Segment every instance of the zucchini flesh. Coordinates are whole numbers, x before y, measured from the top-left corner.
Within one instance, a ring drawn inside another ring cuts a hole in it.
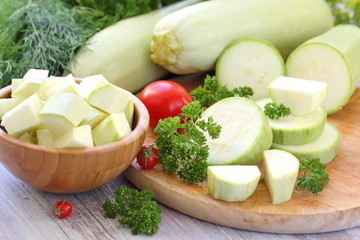
[[[312,112],[308,114],[297,116],[290,114],[290,115],[276,120],[268,119],[270,125],[272,129],[273,135],[273,142],[275,143],[287,145],[302,145],[313,141],[320,137],[322,133],[327,117],[327,113],[322,107],[318,107]],[[271,102],[270,97],[265,99],[259,100],[257,102],[262,109],[264,108],[265,104]]]
[[[250,38],[246,38],[235,41],[224,49],[216,63],[216,76],[220,85],[224,85],[231,89],[245,86],[252,87],[254,94],[251,98],[255,100],[264,98],[268,96],[267,87],[272,80],[285,74],[285,66],[284,61],[278,50],[270,43],[260,39]]]
[[[320,161],[325,164],[330,162],[334,159],[337,154],[341,138],[340,131],[334,126],[328,122],[327,122],[324,127],[323,133],[319,138],[312,142],[307,144],[297,146],[289,145],[284,145],[273,143],[271,148],[276,149],[280,149],[291,153],[299,159],[304,158],[310,160],[314,158],[320,158]]]
[[[208,166],[208,180],[207,184],[209,192],[213,198],[218,199],[229,202],[244,201],[248,198],[253,194],[260,179],[261,174],[259,168],[256,166],[246,165],[233,165],[229,166]]]
[[[211,116],[222,128],[219,138],[215,139],[207,138],[207,144],[209,147],[209,155],[207,161],[208,165],[252,165],[257,163],[262,157],[262,152],[270,148],[272,141],[272,133],[268,122],[263,112],[257,104],[253,100],[242,97],[230,97],[222,100],[212,105],[203,113],[202,118],[207,118]]]
[[[323,82],[306,80],[304,79],[294,78],[281,76],[277,78],[270,83],[268,87],[268,93],[270,97],[275,103],[279,104],[283,104],[291,109],[291,114],[299,116],[310,113],[320,106],[324,100],[326,95],[326,90],[327,84]]]
[[[81,48],[77,53],[69,66],[70,72],[75,76],[81,78],[98,74],[102,74],[110,82],[124,89],[134,93],[142,88],[152,81],[157,80],[168,72],[163,68],[153,63],[150,59],[150,45],[153,28],[158,20],[171,12],[195,3],[200,2],[200,0],[185,0],[151,12],[134,17],[122,20],[100,31],[90,38],[87,45]]]
[[[225,1],[205,1],[176,11],[159,20],[155,26],[151,46],[152,60],[173,73],[184,74],[212,70],[215,66],[216,59],[227,45],[236,40],[247,37],[259,38],[269,41],[277,48],[285,58],[299,45],[307,40],[324,32],[333,26],[333,19],[330,8],[325,1],[321,0],[240,0],[229,0]]]
[[[264,157],[264,179],[268,188],[273,204],[277,204],[285,202],[291,199],[294,190],[297,177],[299,169],[299,162],[297,158],[293,155],[285,151],[274,149],[264,151],[263,155]]]
[[[36,93],[26,99],[4,114],[2,118],[1,124],[6,130],[8,134],[15,137],[19,137],[26,132],[31,130],[32,128],[36,127],[41,124],[41,120],[38,114],[42,110],[43,104],[40,98],[37,93]]]
[[[286,64],[286,74],[287,76],[319,81],[327,83],[327,94],[322,105],[329,114],[333,113],[341,109],[348,101],[360,81],[360,28],[353,25],[338,25],[327,32],[309,40],[297,48],[288,58]]]

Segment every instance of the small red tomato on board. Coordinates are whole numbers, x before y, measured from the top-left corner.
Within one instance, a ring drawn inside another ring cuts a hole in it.
[[[64,200],[57,202],[54,207],[53,211],[56,216],[60,218],[65,218],[69,216],[72,212],[72,205],[68,202]]]
[[[158,120],[170,117],[174,117],[181,113],[181,108],[192,101],[192,99],[188,91],[184,87],[177,83],[172,81],[166,80],[158,80],[147,85],[140,93],[139,98],[144,104],[149,112],[150,118],[150,122],[149,126],[153,129],[157,126]]]
[[[143,146],[142,146],[137,156],[137,163],[144,169],[149,169],[153,168],[157,165],[158,161],[158,152],[154,145],[145,145]]]

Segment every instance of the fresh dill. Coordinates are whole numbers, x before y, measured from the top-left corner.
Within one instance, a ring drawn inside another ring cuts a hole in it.
[[[68,64],[75,54],[78,49],[86,45],[87,40],[98,31],[120,20],[152,11],[180,0],[91,0],[0,0],[0,87],[8,86],[11,82],[11,78],[16,78],[24,75],[28,69],[32,68],[45,69],[49,70],[50,75],[60,76],[67,72]]]
[[[0,2],[0,20],[1,24],[0,41],[0,78],[2,87],[10,84],[12,77],[20,77],[24,75],[29,68],[48,69],[51,75],[61,75],[66,68],[76,49],[84,45],[86,41],[94,32],[87,28],[76,22],[74,16],[64,3],[60,1],[43,0],[33,1],[18,0],[14,1],[4,0]]]

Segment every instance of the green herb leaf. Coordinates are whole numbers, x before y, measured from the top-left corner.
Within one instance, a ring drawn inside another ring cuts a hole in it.
[[[335,25],[342,24],[352,24],[356,25],[360,27],[360,1],[358,0],[326,0],[330,7],[334,16],[335,24]]]
[[[70,6],[77,14],[79,22],[93,23],[89,26],[95,26],[100,29],[102,29],[120,20],[132,17],[149,12],[168,5],[179,1],[181,0],[114,0],[61,0]]]
[[[182,112],[179,116],[160,120],[157,126],[154,130],[157,135],[155,142],[159,155],[159,160],[162,170],[169,174],[176,174],[187,183],[200,183],[206,180],[207,174],[207,160],[209,153],[209,148],[206,142],[207,140],[204,132],[207,132],[212,139],[219,137],[221,126],[214,122],[213,118],[203,119],[202,120],[201,115],[204,110],[201,106],[199,101],[194,101],[182,107]]]
[[[154,235],[158,231],[161,220],[161,215],[160,217],[161,210],[156,201],[152,200],[153,196],[151,192],[146,190],[140,191],[136,189],[131,189],[125,186],[122,186],[114,191],[115,202],[113,202],[108,199],[103,204],[103,209],[105,217],[111,218],[115,218],[119,215],[118,221],[120,225],[131,228],[132,234],[137,235],[142,233],[146,235]]]
[[[4,0],[0,2],[0,20],[1,24],[0,29],[0,77],[2,87],[10,84],[12,77],[22,77],[29,68],[48,69],[51,75],[61,75],[72,57],[76,49],[84,45],[87,39],[94,33],[90,28],[86,28],[76,22],[73,13],[60,1],[44,0],[30,1],[18,0],[14,1]]]
[[[314,158],[310,160],[304,159],[300,160],[299,172],[302,173],[300,177],[297,177],[298,182],[296,186],[296,189],[307,189],[313,193],[313,194],[317,194],[323,190],[325,186],[326,183],[330,180],[329,176],[326,172],[326,164],[321,163],[319,158]]]
[[[201,106],[206,107],[210,106],[216,102],[222,99],[235,96],[246,97],[252,96],[253,92],[252,88],[246,86],[233,89],[234,90],[228,90],[226,86],[219,86],[216,76],[207,75],[204,79],[204,83],[203,86],[199,86],[190,92],[191,97],[195,100],[200,102]]]
[[[33,68],[44,69],[49,70],[50,75],[60,76],[68,72],[68,64],[78,49],[84,46],[89,38],[98,31],[120,20],[148,12],[181,0],[166,0],[168,1],[152,0],[64,0],[60,1],[46,0],[0,0],[0,88],[10,84],[12,78],[22,77],[28,69]]]
[[[265,104],[264,108],[264,112],[267,117],[271,119],[279,119],[279,118],[287,116],[291,114],[291,112],[290,108],[287,107],[282,104],[277,104],[272,102],[270,103]]]

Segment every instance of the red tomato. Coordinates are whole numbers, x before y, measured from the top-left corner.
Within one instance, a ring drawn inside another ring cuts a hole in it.
[[[158,152],[154,145],[143,145],[137,156],[137,161],[140,166],[144,169],[149,169],[153,168],[157,165],[158,161]]]
[[[60,218],[65,218],[69,216],[72,212],[72,205],[68,202],[64,200],[57,202],[54,207],[53,211],[56,216]]]
[[[156,127],[159,120],[167,118],[176,116],[181,113],[181,108],[193,100],[187,90],[178,83],[166,80],[160,80],[149,84],[140,92],[139,98],[144,104],[149,112],[150,118],[150,127],[154,129]]]

